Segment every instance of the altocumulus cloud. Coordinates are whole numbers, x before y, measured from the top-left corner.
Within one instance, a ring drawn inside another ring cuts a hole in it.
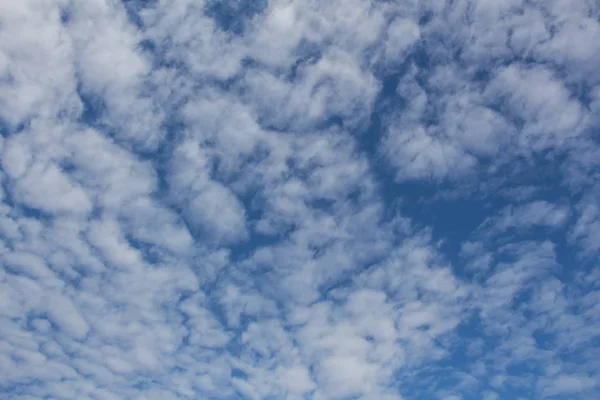
[[[600,399],[600,6],[593,0],[506,1],[462,0],[384,1],[214,0],[47,0],[0,0],[0,393],[2,399],[268,399],[471,400]]]

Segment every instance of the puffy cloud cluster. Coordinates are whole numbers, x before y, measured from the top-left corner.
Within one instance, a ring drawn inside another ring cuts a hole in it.
[[[0,397],[20,399],[385,399],[589,399],[600,395],[600,275],[598,271],[600,244],[600,8],[595,1],[352,1],[240,0],[232,2],[178,0],[0,1]]]

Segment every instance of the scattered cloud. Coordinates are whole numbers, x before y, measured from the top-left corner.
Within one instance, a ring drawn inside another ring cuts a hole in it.
[[[209,1],[26,1],[0,3],[0,397],[23,399],[407,399],[487,400],[597,398],[600,348],[599,276],[600,210],[599,199],[600,9],[594,1],[422,1],[238,1],[228,4]]]

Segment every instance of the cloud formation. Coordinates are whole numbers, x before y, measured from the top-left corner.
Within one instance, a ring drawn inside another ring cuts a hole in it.
[[[0,1],[0,397],[10,399],[385,399],[580,399],[600,396],[600,313],[599,308],[600,194],[600,7],[593,1],[328,1],[128,1]]]

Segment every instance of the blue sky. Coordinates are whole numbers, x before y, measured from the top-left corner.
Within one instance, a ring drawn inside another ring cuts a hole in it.
[[[92,399],[481,400],[600,399],[600,6],[593,0],[266,1],[5,0],[0,4],[0,399]]]

